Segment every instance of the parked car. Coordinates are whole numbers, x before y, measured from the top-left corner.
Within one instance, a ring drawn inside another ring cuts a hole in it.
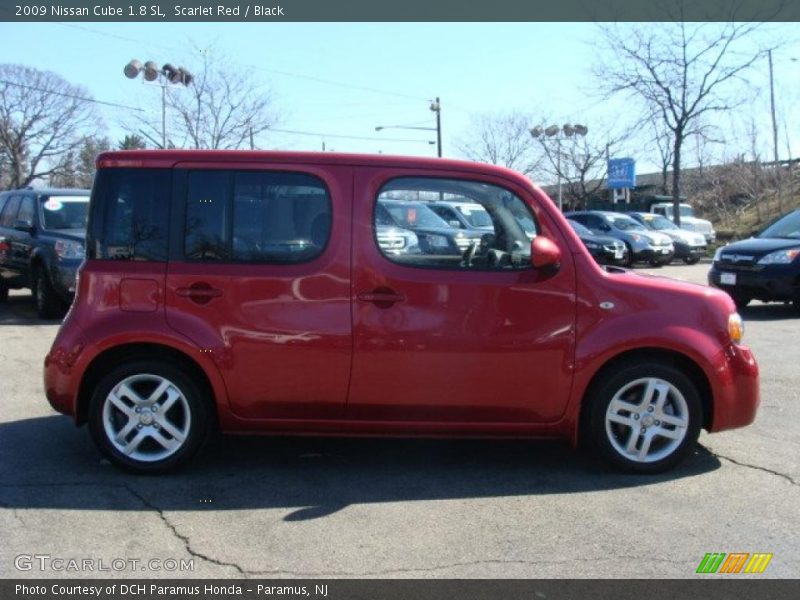
[[[800,312],[800,227],[800,208],[781,217],[752,238],[729,244],[717,250],[708,277],[709,284],[728,292],[740,309],[754,299],[770,302],[793,302],[795,308]]]
[[[647,262],[654,266],[660,266],[670,263],[674,255],[674,246],[671,238],[659,232],[649,231],[641,224],[626,214],[606,211],[582,211],[568,213],[564,215],[569,219],[576,221],[585,226],[595,234],[614,237],[622,241],[626,245],[628,252],[625,264],[630,267],[636,262]]]
[[[35,189],[28,188],[3,192],[0,196],[0,302],[7,298],[9,289],[31,288],[37,312],[41,318],[53,318],[61,315],[71,302],[76,289],[76,272],[84,257],[84,244],[89,202],[89,191],[69,189]]]
[[[417,236],[420,250],[425,255],[448,255],[453,257],[455,261],[459,261],[471,244],[479,245],[485,231],[456,230],[435,213],[425,202],[384,199],[379,199],[376,208],[376,218],[380,224],[393,226],[413,231]]]
[[[590,254],[601,264],[611,264],[626,263],[628,251],[624,243],[618,239],[608,236],[600,236],[596,235],[590,230],[576,221],[569,219],[567,221],[586,247]]]
[[[695,231],[703,234],[706,239],[707,244],[713,243],[716,239],[716,233],[711,222],[707,220],[696,217],[692,206],[686,203],[679,203],[680,224],[681,228],[691,231]],[[651,205],[650,212],[664,216],[674,222],[674,208],[672,202],[662,202]]]
[[[647,229],[660,232],[667,235],[672,239],[675,251],[674,257],[682,260],[687,264],[696,264],[706,253],[706,239],[703,234],[679,228],[674,222],[661,215],[641,212],[632,212],[627,214],[644,225]]]
[[[91,201],[87,249],[76,298],[45,359],[45,393],[52,407],[87,426],[97,446],[114,464],[136,472],[164,472],[190,460],[214,428],[233,433],[559,437],[586,448],[621,469],[653,474],[673,466],[692,453],[701,427],[713,432],[751,424],[759,403],[757,363],[742,341],[742,323],[728,294],[707,287],[598,266],[551,199],[524,176],[500,167],[443,159],[316,153],[158,150],[101,153]],[[420,226],[429,210],[418,199],[435,194],[447,199],[465,196],[487,210],[496,228],[455,258],[423,238],[441,234],[449,247],[457,230]],[[400,215],[405,230],[417,225],[420,253],[398,255],[382,246],[376,236],[384,209]],[[533,241],[517,220],[521,212],[537,225]],[[239,219],[241,202],[259,207]],[[242,232],[248,240],[241,250],[234,242]]]
[[[482,234],[487,233],[494,233],[494,226],[488,212],[479,204],[473,202],[455,201],[434,201],[428,203],[429,208],[452,227],[459,229],[463,229]]]

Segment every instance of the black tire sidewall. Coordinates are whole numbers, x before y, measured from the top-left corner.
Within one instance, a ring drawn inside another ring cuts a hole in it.
[[[156,474],[172,471],[183,465],[197,453],[209,436],[210,424],[208,399],[198,386],[178,367],[168,363],[144,360],[139,360],[117,367],[100,380],[92,394],[90,402],[88,423],[91,436],[94,442],[100,450],[112,463],[129,471],[142,474]],[[183,446],[174,454],[160,461],[150,462],[137,461],[126,456],[116,449],[106,435],[103,423],[103,407],[107,396],[114,387],[125,378],[142,373],[158,375],[168,379],[179,388],[188,402],[191,413],[189,434]]]
[[[40,266],[33,271],[32,293],[34,297],[34,303],[39,317],[45,319],[55,318],[59,316],[60,308],[60,303],[54,292],[45,268]],[[42,297],[41,307],[39,301],[39,293]]]
[[[598,452],[600,456],[617,469],[629,472],[644,474],[659,473],[670,469],[686,458],[695,448],[701,427],[703,414],[701,398],[695,384],[680,369],[665,363],[648,361],[641,363],[629,363],[604,375],[593,388],[589,401],[585,433],[589,438],[590,446]],[[632,381],[647,377],[656,377],[669,382],[681,392],[687,404],[689,415],[689,424],[687,433],[680,445],[667,457],[651,463],[642,463],[633,461],[623,456],[615,450],[608,438],[605,426],[605,417],[607,409],[614,395],[623,387]]]

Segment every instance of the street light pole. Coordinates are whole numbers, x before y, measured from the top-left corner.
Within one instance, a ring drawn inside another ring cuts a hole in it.
[[[538,126],[533,127],[530,131],[531,136],[536,139],[542,138],[542,142],[548,139],[556,140],[557,144],[557,157],[556,162],[558,189],[558,194],[557,198],[559,210],[563,211],[562,185],[561,164],[561,144],[562,140],[569,139],[576,135],[585,136],[588,132],[588,127],[577,124],[574,125],[566,124],[561,127],[554,125],[549,126],[545,128]]]
[[[402,129],[411,130],[434,131],[436,132],[437,157],[442,158],[442,141],[441,118],[441,107],[440,98],[436,96],[436,100],[432,101],[429,107],[431,111],[436,113],[436,127],[409,126],[405,125],[376,126],[375,131],[381,131],[385,129]],[[435,142],[430,142],[428,143],[432,144]]]
[[[441,123],[441,109],[440,98],[436,96],[435,102],[431,103],[430,109],[436,113],[436,121],[437,143],[437,155],[440,159],[442,156],[442,146]]]
[[[183,67],[177,68],[168,63],[159,68],[154,61],[148,61],[143,64],[138,59],[132,59],[124,68],[123,73],[130,79],[135,79],[141,73],[146,82],[154,82],[161,87],[162,119],[161,127],[162,139],[162,148],[166,149],[167,145],[166,124],[166,113],[167,87],[171,84],[188,86],[193,80],[192,74]]]

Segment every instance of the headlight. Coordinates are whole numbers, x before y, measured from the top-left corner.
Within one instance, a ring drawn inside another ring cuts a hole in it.
[[[728,331],[730,339],[735,343],[740,343],[744,334],[744,325],[739,313],[733,313],[729,316],[728,323]]]
[[[713,262],[717,262],[721,259],[721,255],[723,247],[720,247],[716,249],[713,259]]]
[[[756,262],[758,264],[762,265],[779,264],[790,264],[800,253],[800,249],[789,249],[787,250],[782,250],[770,253],[766,255]]]
[[[446,248],[450,245],[447,237],[439,235],[432,234],[428,234],[426,237],[427,244],[433,248]]]
[[[57,240],[54,247],[56,254],[59,259],[83,259],[85,256],[85,252],[84,245],[80,242]]]

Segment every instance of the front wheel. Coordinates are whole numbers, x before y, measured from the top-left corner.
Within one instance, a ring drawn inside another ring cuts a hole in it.
[[[698,256],[689,256],[683,258],[683,262],[688,265],[693,265],[697,263],[700,259],[700,257]]]
[[[3,303],[7,302],[9,294],[9,289],[7,285],[3,282],[0,279],[0,303]]]
[[[592,445],[600,455],[618,469],[636,473],[659,473],[672,468],[684,459],[696,445],[702,421],[702,410],[700,397],[695,385],[683,372],[666,363],[647,361],[643,363],[629,363],[608,373],[595,385],[587,404],[586,433]]]
[[[140,473],[160,473],[172,470],[184,464],[197,452],[209,434],[209,421],[208,400],[199,387],[181,369],[161,362],[142,360],[118,367],[103,378],[95,389],[90,402],[89,425],[91,436],[102,453],[113,463],[127,470]]]

